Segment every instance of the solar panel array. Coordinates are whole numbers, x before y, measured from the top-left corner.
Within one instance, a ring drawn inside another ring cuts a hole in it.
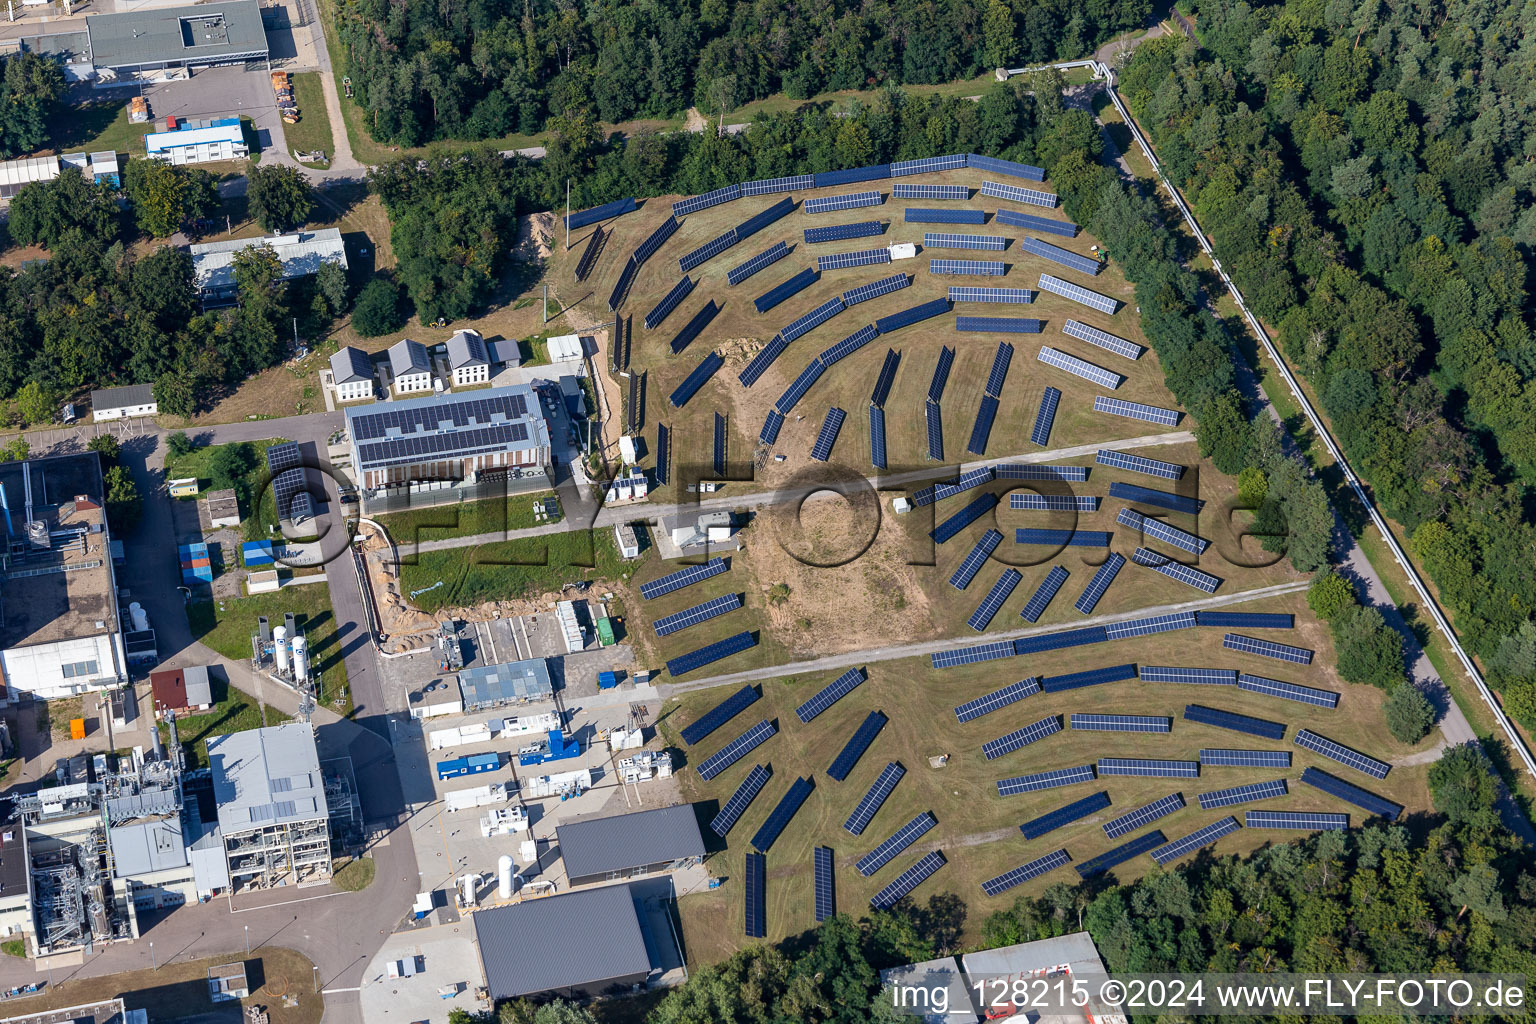
[[[809,189],[813,187],[814,176],[810,174],[798,175],[768,179],[763,179],[740,183],[742,197]]]
[[[1070,863],[1070,858],[1065,850],[1059,850],[1027,863],[982,883],[982,891],[989,896],[996,896],[1040,875]]]
[[[1161,830],[1155,830],[1075,866],[1081,878],[1086,879],[1099,875],[1143,853],[1147,853],[1167,842]]]
[[[274,495],[274,503],[280,518],[289,519],[301,517],[304,510],[302,504],[296,509],[296,498],[301,495],[308,501],[308,494],[304,491],[306,475],[302,463],[302,455],[299,445],[293,441],[268,447],[265,455]]]
[[[869,221],[810,228],[805,229],[803,238],[807,244],[818,244],[881,235],[885,229],[880,221]]]
[[[723,839],[761,791],[771,776],[771,771],[761,765],[756,765],[736,790],[710,824],[711,830]]]
[[[646,329],[652,329],[659,325],[693,289],[695,284],[689,276],[685,276],[666,294],[646,316],[643,322]]]
[[[744,893],[745,905],[745,917],[744,932],[747,937],[764,938],[766,934],[765,886],[766,882],[766,860],[762,854],[748,852],[746,856]]]
[[[1295,744],[1320,754],[1374,778],[1384,779],[1390,771],[1390,765],[1361,753],[1306,729],[1300,729],[1292,739]]]
[[[1022,578],[1018,571],[1010,568],[1005,570],[969,618],[968,625],[978,632],[985,630]]]
[[[989,482],[993,479],[992,467],[980,467],[962,473],[952,481],[932,485],[914,492],[910,500],[915,507],[923,507],[936,501],[955,496],[965,491]]]
[[[892,189],[892,198],[901,199],[965,200],[970,199],[970,190],[967,186],[923,184],[893,184]]]
[[[834,297],[808,313],[793,321],[779,332],[786,342],[792,342],[839,313],[845,308],[840,297]]]
[[[665,424],[657,424],[657,444],[656,475],[658,483],[666,484],[669,480],[670,452],[670,431]]]
[[[590,274],[600,253],[605,246],[606,231],[599,226],[590,237],[578,262],[574,275],[576,282],[580,283],[585,281]]]
[[[736,244],[739,239],[738,230],[734,227],[678,259],[680,271],[686,273]]]
[[[871,461],[874,467],[882,469],[887,468],[887,455],[884,411],[881,407],[871,404],[869,408]]]
[[[648,600],[660,597],[727,571],[730,566],[721,558],[712,558],[707,563],[687,567],[665,575],[641,585],[640,589],[642,598]]]
[[[714,374],[724,363],[724,359],[717,352],[710,352],[669,397],[669,404],[676,409],[681,409]]]
[[[728,272],[727,277],[728,284],[733,286],[747,279],[791,253],[785,242],[780,241]]]
[[[959,209],[939,209],[907,208],[904,212],[904,222],[911,223],[969,224],[980,225],[986,223],[986,212],[981,210]]]
[[[1199,763],[1195,761],[1133,758],[1100,758],[1095,768],[1099,775],[1150,777],[1199,777]]]
[[[657,619],[653,624],[657,635],[663,636],[678,632],[691,626],[742,607],[740,597],[734,592],[713,599],[683,611]]]
[[[568,215],[565,219],[567,228],[572,230],[636,210],[637,207],[633,196]]]
[[[1198,624],[1202,626],[1234,628],[1258,628],[1289,629],[1294,627],[1294,616],[1288,613],[1254,613],[1204,611],[1197,613]]]
[[[1119,304],[1118,300],[1048,274],[1041,273],[1038,284],[1039,288],[1107,314],[1112,315],[1117,311]]]
[[[868,677],[862,668],[852,668],[842,674],[808,700],[797,707],[796,716],[804,725],[809,723],[858,686]]]
[[[949,579],[949,584],[957,590],[965,590],[1001,540],[1002,536],[997,530],[989,529],[981,537]]]
[[[1340,698],[1336,693],[1244,673],[1239,675],[1237,684],[1239,689],[1254,692],[1324,708],[1336,708]]]
[[[1061,692],[1136,678],[1136,667],[1133,663],[1121,664],[1043,678],[1042,688],[1049,693]]]
[[[728,417],[715,411],[713,424],[712,463],[713,471],[717,477],[723,477],[726,471],[728,448]]]
[[[835,915],[833,852],[830,848],[823,846],[816,846],[813,851],[814,879],[814,906],[815,922],[820,923]]]
[[[1063,333],[1071,337],[1087,342],[1105,350],[1136,361],[1145,350],[1142,346],[1083,323],[1070,319],[1066,319],[1062,328]]]
[[[770,410],[766,416],[763,428],[760,433],[760,442],[766,445],[771,445],[775,443],[784,422],[784,416],[776,410]]]
[[[1310,664],[1313,654],[1312,650],[1272,642],[1239,634],[1227,633],[1223,640],[1223,647],[1229,649],[1296,664]]]
[[[843,826],[846,831],[855,836],[861,835],[905,773],[905,768],[899,762],[890,762],[882,771]]]
[[[898,903],[939,869],[947,863],[941,851],[932,851],[924,856],[915,864],[900,875],[897,879],[881,890],[870,900],[871,906],[878,910],[888,909]]]
[[[637,266],[647,261],[671,236],[678,228],[680,224],[675,214],[664,222],[636,248],[633,258]]]
[[[1068,571],[1058,565],[1051,568],[1021,613],[1021,617],[1032,623],[1037,621],[1069,577]]]
[[[897,329],[906,327],[932,317],[948,312],[950,308],[948,301],[943,299],[936,299],[878,319],[874,324],[882,334],[888,334]]]
[[[1090,764],[1070,768],[1058,769],[1000,780],[996,784],[1000,797],[1055,788],[1092,780],[1096,778],[1094,766]]]
[[[1245,813],[1245,825],[1249,828],[1260,828],[1317,831],[1343,830],[1348,828],[1349,818],[1347,814],[1336,813],[1250,810]]]
[[[827,774],[836,781],[843,782],[888,720],[881,712],[873,711],[867,716],[836,757],[829,768]]]
[[[888,349],[870,399],[872,405],[882,408],[889,395],[900,360],[900,353],[893,349]],[[878,321],[876,326],[879,331]]]
[[[986,261],[947,259],[930,259],[929,273],[939,275],[959,275],[1004,276],[1007,265],[1001,261]]]
[[[995,222],[1011,226],[1022,227],[1068,237],[1075,237],[1078,231],[1078,226],[1070,222],[1056,220],[1018,212],[1001,207],[995,214]]]
[[[1151,716],[1087,713],[1071,713],[1070,718],[1071,729],[1082,731],[1141,733],[1170,733],[1172,719],[1166,716]]]
[[[608,309],[616,312],[627,296],[633,280],[641,265],[637,260],[636,256],[632,255],[625,265],[608,299]]]
[[[710,322],[718,312],[719,308],[712,298],[705,305],[674,338],[670,344],[672,354],[679,354],[695,339]]]
[[[1055,546],[1098,547],[1108,547],[1112,536],[1109,532],[1061,529],[1031,528],[1017,528],[1016,533],[1016,542],[1020,544]]]
[[[1093,411],[1168,426],[1177,426],[1182,414],[1178,411],[1104,396],[1096,396],[1093,405]]]
[[[986,760],[993,760],[1061,731],[1060,716],[1052,715],[983,744],[982,750]]]
[[[1099,567],[1079,598],[1075,603],[1077,610],[1084,614],[1090,614],[1125,564],[1125,558],[1118,553],[1112,553],[1103,565]]]
[[[1097,510],[1099,501],[1098,496],[1087,496],[1028,493],[1009,495],[1009,508],[1016,510],[1093,512]]]
[[[1110,806],[1111,802],[1107,792],[1100,792],[1071,803],[1030,820],[1019,826],[1021,832],[1027,840],[1032,840]]]
[[[1150,851],[1150,856],[1160,865],[1168,864],[1218,840],[1222,837],[1241,828],[1235,818],[1229,816],[1199,829],[1192,833]]]
[[[1014,352],[1013,346],[1006,342],[1000,342],[991,367],[985,390],[986,395],[994,397],[1000,397]]]
[[[877,248],[821,256],[817,257],[817,269],[822,271],[869,265],[890,263],[890,252],[888,248]]]
[[[832,186],[890,178],[890,167],[888,163],[826,172],[818,172],[813,175],[813,186],[818,189]]]
[[[1117,389],[1126,380],[1123,376],[1049,346],[1042,346],[1037,355],[1038,361],[1088,380],[1093,383],[1112,390]]]
[[[674,203],[673,208],[673,217],[679,217],[740,198],[742,191],[742,187],[739,183],[730,185]]]
[[[1086,257],[1035,238],[1025,237],[1019,245],[1022,251],[1050,260],[1068,268],[1095,277],[1103,267],[1099,260]]]
[[[1115,482],[1110,485],[1109,496],[1139,504],[1149,505],[1191,515],[1197,515],[1203,507],[1204,502],[1197,499],[1121,482]],[[1200,625],[1241,625],[1241,623],[1221,623],[1209,621],[1210,613],[1201,615]]]
[[[747,685],[717,705],[694,722],[682,729],[680,734],[685,744],[690,746],[705,738],[736,715],[760,698],[760,692],[751,686]]]
[[[796,379],[792,382],[775,402],[776,408],[782,413],[788,414],[803,396],[815,383],[825,370],[825,366],[818,358],[810,362]]]
[[[759,852],[766,853],[776,841],[795,814],[814,789],[814,784],[810,778],[804,777],[796,779],[753,837],[751,843]]]
[[[955,329],[960,332],[1032,333],[1040,333],[1044,321],[1031,318],[987,317],[971,316],[957,316],[955,325]]]
[[[830,407],[810,454],[812,460],[824,462],[829,460],[847,413],[839,407]]]
[[[1033,303],[1036,293],[1028,289],[1004,288],[977,286],[949,286],[947,296],[950,302],[965,302],[1019,304]]]
[[[807,268],[771,289],[754,300],[754,307],[759,314],[764,313],[816,282],[818,276],[815,270]]]
[[[711,780],[755,748],[776,734],[777,729],[771,721],[764,719],[733,740],[715,754],[701,762],[698,768],[699,776],[706,781]]]
[[[851,306],[908,287],[912,280],[905,272],[872,282],[844,292],[841,298],[845,306]],[[871,332],[876,329],[870,326]]]
[[[967,445],[967,452],[981,457],[985,453],[991,430],[1000,404],[998,398],[988,395],[981,400]]]
[[[738,378],[744,387],[751,387],[787,347],[788,343],[781,335],[776,335],[748,364]]]
[[[1284,724],[1199,705],[1187,705],[1183,715],[1186,720],[1228,730],[1275,740],[1282,739],[1286,728]]]
[[[1166,479],[1180,479],[1184,472],[1184,466],[1164,462],[1122,452],[1107,450],[1099,450],[1096,454],[1096,463],[1112,468],[1141,473]]]
[[[1107,637],[1112,640],[1128,638],[1194,627],[1195,623],[1193,613],[1181,612],[1128,620],[1107,625],[1105,628]]]
[[[1062,393],[1059,389],[1048,385],[1044,390],[1031,435],[1031,441],[1035,444],[1043,447],[1047,445]]]
[[[1072,647],[1088,645],[1104,642],[1108,639],[1102,627],[1085,627],[1077,629],[1053,633],[1040,636],[1020,638],[1014,642],[1015,654],[1022,655]]]
[[[1000,236],[991,236],[949,233],[925,232],[923,238],[924,248],[959,249],[967,249],[1006,252],[1008,240]]]
[[[1038,680],[1030,678],[1012,684],[957,706],[954,710],[958,723],[963,724],[1033,695],[1042,692]]]
[[[794,203],[791,197],[786,197],[774,205],[750,217],[736,227],[736,241],[743,240],[794,211]]]
[[[1050,208],[1054,208],[1059,200],[1056,195],[1038,190],[1029,189],[1011,185],[984,180],[980,190],[981,194],[985,196]]]
[[[1146,682],[1209,685],[1235,685],[1237,678],[1236,670],[1155,666],[1140,666],[1139,677]]]
[[[1001,641],[991,643],[960,648],[931,654],[931,668],[943,668],[1013,657],[1015,653],[1015,646],[1013,641]]]
[[[884,201],[883,193],[877,190],[809,199],[803,205],[802,212],[811,215],[881,205]]]
[[[757,644],[757,638],[749,631],[744,631],[667,661],[666,665],[668,673],[675,677],[689,673],[721,659],[749,649]]]
[[[1403,810],[1402,806],[1326,772],[1310,767],[1303,772],[1301,782],[1360,807],[1373,814],[1380,815],[1395,821]]]
[[[1291,754],[1287,751],[1270,751],[1218,748],[1202,748],[1198,756],[1203,765],[1242,767],[1271,767],[1288,768],[1291,764]]]
[[[893,162],[889,165],[890,177],[895,177],[923,173],[936,173],[941,171],[966,168],[967,164],[967,156],[963,153]],[[897,184],[896,188],[903,187]]]
[[[1146,537],[1166,543],[1196,555],[1203,554],[1210,542],[1196,535],[1172,526],[1160,520],[1148,517],[1128,508],[1122,508],[1117,516],[1117,522],[1140,532]],[[1197,623],[1192,620],[1189,625],[1193,626]]]
[[[1269,781],[1249,784],[1198,794],[1198,800],[1202,809],[1207,810],[1266,799],[1271,799],[1287,795],[1288,790],[1285,778]],[[1211,763],[1202,758],[1202,764]]]
[[[993,495],[982,495],[957,512],[930,532],[930,537],[937,543],[941,544],[947,542],[981,516],[996,506],[997,498]]]
[[[1173,793],[1149,803],[1113,819],[1102,826],[1107,838],[1115,839],[1143,827],[1152,822],[1182,809],[1186,805],[1181,793]]]
[[[931,812],[925,811],[898,829],[889,837],[857,862],[856,867],[863,876],[869,877],[900,854],[937,825],[936,819]]]

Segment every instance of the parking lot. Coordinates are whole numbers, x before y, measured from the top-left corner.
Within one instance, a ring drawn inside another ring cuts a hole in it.
[[[238,67],[196,69],[188,80],[163,82],[145,86],[143,92],[149,104],[152,116],[159,122],[168,116],[194,118],[251,117],[262,151],[275,150],[287,154],[286,143],[269,77],[264,68],[253,66],[249,69]]]
[[[484,1008],[475,997],[475,989],[483,983],[471,925],[464,922],[392,935],[370,964],[362,982],[360,997],[364,1020],[371,1022],[407,1022],[445,1019],[453,1009],[462,1009],[473,1012]],[[389,963],[415,958],[416,974],[409,977],[389,977]],[[451,987],[455,990],[450,998],[444,990]]]

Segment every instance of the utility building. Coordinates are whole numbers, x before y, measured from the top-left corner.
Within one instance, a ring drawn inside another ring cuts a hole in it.
[[[94,418],[97,422],[139,417],[151,417],[158,414],[158,407],[153,395],[152,385],[142,384],[116,387],[91,391],[91,402]]]
[[[207,744],[220,829],[223,839],[231,890],[236,892],[280,886],[318,884],[331,878],[329,812],[313,730],[308,724],[293,723],[210,738]]]
[[[313,231],[303,231],[254,239],[234,239],[195,244],[188,247],[193,265],[194,283],[204,307],[232,304],[236,299],[234,265],[236,254],[262,244],[272,249],[281,265],[280,280],[288,281],[314,275],[327,263],[347,269],[348,265],[341,231],[336,228],[324,228]]]
[[[95,15],[81,20],[79,30],[21,38],[23,49],[60,56],[68,77],[77,80],[99,79],[109,81],[144,71],[171,68],[190,68],[268,61],[269,51],[258,0],[227,0],[200,5]]]
[[[581,998],[625,991],[647,979],[653,969],[641,915],[637,912],[634,895],[628,885],[614,885],[481,910],[471,917],[485,977],[492,1001],[544,995]],[[659,939],[670,946],[670,935]]]
[[[497,707],[553,700],[553,687],[547,663],[544,659],[532,659],[490,666],[476,666],[457,673],[464,713],[472,713]]]
[[[692,803],[564,823],[556,828],[558,845],[570,885],[576,886],[620,879],[665,873],[701,863],[705,850]]]

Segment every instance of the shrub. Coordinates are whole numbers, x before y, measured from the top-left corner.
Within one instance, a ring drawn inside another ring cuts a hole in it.
[[[401,312],[399,291],[393,283],[376,277],[364,287],[357,298],[352,317],[353,328],[363,337],[375,337],[390,334],[404,326],[405,319]]]

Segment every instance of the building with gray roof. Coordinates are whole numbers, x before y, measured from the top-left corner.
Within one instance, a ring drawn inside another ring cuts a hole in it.
[[[485,344],[481,335],[473,330],[458,330],[447,342],[447,356],[454,388],[489,382],[490,362]]]
[[[488,666],[477,666],[458,672],[458,679],[464,713],[471,713],[501,706],[553,700],[553,684],[546,660],[540,658]]]
[[[625,990],[647,979],[653,968],[633,896],[628,885],[613,885],[480,910],[471,917],[491,1000],[546,995],[581,998]]]
[[[334,264],[345,270],[348,266],[343,238],[337,227],[258,238],[231,239],[195,244],[187,247],[193,263],[194,284],[204,307],[234,303],[236,296],[234,265],[237,253],[263,244],[272,249],[281,264],[280,280],[289,281],[313,275],[325,264]]]
[[[343,346],[330,357],[329,363],[338,401],[345,402],[371,398],[374,394],[374,377],[372,361],[366,353],[354,346]]]
[[[558,844],[570,886],[574,886],[672,871],[701,862],[705,849],[692,803],[561,823],[556,830]]]
[[[305,723],[292,723],[209,738],[207,748],[220,829],[224,839],[231,888],[234,892],[287,884],[313,884],[329,879],[331,872],[329,813],[313,729]]]
[[[183,67],[190,68],[269,60],[269,50],[258,0],[227,0],[199,5],[156,9],[137,9],[128,13],[101,14],[85,18],[79,31],[22,38],[22,47],[35,52],[62,54],[71,65],[89,64],[102,79],[146,70]]]
[[[158,407],[153,395],[153,387],[149,384],[136,384],[95,390],[91,392],[91,403],[94,419],[100,421],[157,415]]]
[[[433,391],[432,361],[424,345],[411,339],[403,339],[388,348],[388,357],[391,373],[394,379],[393,386],[396,396]]]

